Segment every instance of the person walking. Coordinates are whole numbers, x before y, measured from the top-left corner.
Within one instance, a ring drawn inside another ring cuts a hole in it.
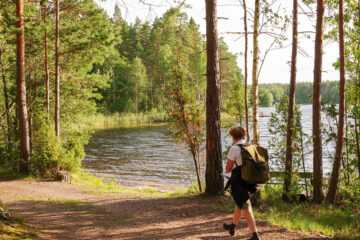
[[[231,236],[235,236],[235,228],[243,214],[252,235],[248,240],[261,240],[258,234],[250,200],[250,194],[255,193],[258,189],[258,185],[252,184],[247,183],[241,179],[241,167],[242,163],[241,149],[240,145],[249,145],[245,139],[245,130],[241,126],[230,128],[229,134],[232,136],[233,144],[234,144],[230,149],[227,156],[226,173],[231,175],[226,188],[230,185],[231,187],[231,194],[236,204],[233,217],[233,220],[231,224],[224,223],[223,225],[224,229],[228,231]]]

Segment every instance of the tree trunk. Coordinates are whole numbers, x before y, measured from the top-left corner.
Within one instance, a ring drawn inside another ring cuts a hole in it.
[[[46,93],[46,108],[48,116],[48,120],[49,119],[50,107],[49,90],[50,92],[49,85],[49,77],[48,58],[48,50],[47,31],[45,27],[44,39],[44,43],[45,59],[45,73]],[[44,5],[43,16],[43,21],[46,25],[46,5]]]
[[[297,22],[298,8],[298,0],[293,0],[293,28],[292,45],[291,74],[290,81],[289,104],[288,108],[287,131],[286,152],[285,167],[284,190],[283,200],[287,200],[288,195],[290,192],[290,187],[292,179],[292,168],[293,158],[292,160],[293,152],[292,146],[293,136],[294,119],[295,105],[295,100],[296,78],[296,71],[298,40]]]
[[[357,117],[355,119],[355,127],[356,139],[357,149],[358,167],[358,176],[360,180],[360,148],[359,137]],[[359,85],[360,85],[360,59],[358,59],[358,82],[356,85],[356,87]],[[360,23],[360,0],[358,2],[358,12],[359,16],[358,17]],[[356,89],[356,95],[357,99],[356,104],[358,104],[359,98],[357,87]],[[358,50],[360,53],[360,44],[358,44]]]
[[[27,116],[26,88],[25,75],[25,52],[24,19],[24,4],[23,0],[16,0],[16,10],[18,21],[17,26],[20,31],[16,33],[17,46],[16,50],[17,56],[17,108],[19,124],[20,148],[20,155],[21,159],[20,164],[20,172],[27,174],[29,173],[30,152],[29,141],[29,132]]]
[[[340,73],[339,96],[339,116],[337,137],[335,158],[332,172],[329,184],[329,188],[326,200],[329,203],[335,203],[336,194],[338,186],[338,182],[340,170],[340,165],[343,153],[344,135],[345,108],[345,57],[344,34],[344,15],[343,10],[344,0],[339,0],[339,43],[340,65]]]
[[[56,0],[56,35],[55,56],[55,129],[56,135],[59,139],[60,137],[60,90],[60,86],[59,65],[59,1],[61,0]]]
[[[324,20],[324,16],[325,0],[317,0],[317,16],[316,31],[315,48],[314,71],[314,79],[313,102],[313,164],[314,180],[313,182],[314,186],[313,199],[314,203],[321,203],[323,200],[323,195],[322,180],[323,176],[322,163],[322,147],[321,124],[321,89],[322,67],[323,41]]]
[[[244,22],[245,40],[245,49],[244,60],[245,78],[244,89],[245,93],[244,96],[245,108],[246,126],[246,134],[248,143],[250,141],[249,128],[249,122],[248,103],[248,97],[247,93],[248,89],[247,90],[248,72],[247,63],[248,45],[248,41],[247,22],[247,13],[246,0],[243,0],[244,14]]]
[[[221,136],[220,127],[221,127],[220,118],[220,112],[221,92],[219,72],[218,41],[216,6],[216,0],[206,0],[206,33],[207,39],[206,43],[207,51],[207,74],[206,107],[206,126],[207,130],[206,141],[206,177],[205,175],[206,183],[206,192],[212,194],[224,194],[224,182],[223,178],[220,174],[223,172],[222,159]]]
[[[252,104],[253,126],[253,143],[255,144],[259,144],[259,133],[258,112],[258,72],[259,52],[258,39],[259,33],[259,29],[258,31],[259,26],[260,4],[260,0],[255,0],[254,26],[253,43],[253,58],[252,79]]]
[[[10,124],[9,106],[8,91],[5,73],[4,64],[2,58],[2,49],[0,49],[0,60],[2,77],[4,96],[4,101],[6,113],[7,133],[7,152],[9,153],[10,148],[9,150],[11,140],[11,136],[10,131],[11,133],[11,126],[10,128],[11,122]],[[10,158],[8,155],[8,160],[10,160]]]
[[[32,71],[33,70],[29,69],[28,78],[28,108],[29,108],[28,112],[28,116],[29,134],[29,140],[30,154],[32,154],[32,133],[33,133],[32,128],[33,124],[33,120],[32,115],[33,117],[32,99],[32,82],[31,77]],[[28,63],[31,67],[31,63],[29,58]]]

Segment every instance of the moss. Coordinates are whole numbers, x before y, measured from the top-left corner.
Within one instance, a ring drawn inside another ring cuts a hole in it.
[[[13,240],[22,239],[29,239],[27,240],[37,239],[37,235],[36,231],[37,230],[26,224],[26,220],[22,217],[18,216],[12,216],[11,220],[7,221],[0,219],[0,239],[5,239],[3,240],[9,239]],[[0,207],[5,207],[4,203],[0,201]]]

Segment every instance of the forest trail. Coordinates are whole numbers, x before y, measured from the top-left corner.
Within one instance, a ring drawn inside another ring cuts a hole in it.
[[[123,194],[96,194],[83,187],[57,182],[13,180],[12,181],[0,181],[0,200],[4,202],[8,210],[18,216],[24,217],[29,225],[37,229],[39,239],[47,239],[51,240],[66,239],[122,239],[126,240],[135,239],[232,239],[246,239],[250,236],[244,218],[239,223],[235,237],[231,237],[222,228],[222,223],[232,220],[232,213],[214,209],[216,199],[200,196],[172,197],[170,198]],[[282,228],[273,226],[263,221],[257,220],[258,232],[263,240],[269,239],[273,240],[280,239],[327,239],[318,234],[307,235],[295,232],[290,232]]]

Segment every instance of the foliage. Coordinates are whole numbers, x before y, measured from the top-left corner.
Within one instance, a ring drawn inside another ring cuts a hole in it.
[[[271,93],[268,91],[264,91],[263,93],[259,93],[259,98],[260,102],[259,105],[263,107],[270,107],[273,103],[274,99],[272,93]]]
[[[38,117],[34,119],[34,123],[33,128],[34,132],[32,142],[32,159],[30,165],[31,172],[35,175],[43,175],[47,172],[50,174],[49,170],[55,174],[57,168],[60,164],[61,158],[63,151],[60,140],[55,136],[55,131],[47,122],[46,117]]]
[[[27,90],[28,117],[31,146],[31,168],[34,175],[42,175],[60,166],[62,169],[73,170],[79,167],[84,154],[83,146],[88,138],[88,132],[79,133],[85,116],[95,113],[96,109],[95,99],[102,98],[97,91],[108,87],[109,77],[108,72],[92,71],[93,65],[104,63],[105,58],[118,41],[114,38],[113,25],[102,9],[98,7],[94,1],[88,0],[75,2],[64,0],[61,5],[60,34],[60,49],[61,95],[60,112],[61,140],[55,137],[53,129],[53,122],[54,96],[50,94],[50,112],[44,114],[45,92],[44,45],[44,35],[47,31],[48,57],[50,79],[53,79],[54,65],[55,58],[51,46],[55,46],[55,16],[53,2],[28,2],[25,7],[26,49],[25,71]],[[16,96],[16,64],[15,25],[17,21],[15,11],[15,2],[7,2],[1,1],[0,12],[0,73],[1,77],[0,106],[0,114],[5,117],[0,119],[0,129],[5,132],[0,137],[1,167],[18,169],[18,137],[15,100]],[[54,86],[51,80],[50,85],[50,92],[54,92]],[[45,8],[47,13],[46,18],[46,24],[43,20]]]
[[[174,42],[167,41],[169,44],[173,44],[170,52],[166,54],[162,54],[164,65],[167,70],[166,78],[169,79],[168,84],[168,90],[170,94],[170,108],[167,110],[170,117],[170,129],[176,140],[186,144],[193,158],[200,193],[202,191],[202,187],[200,173],[200,146],[204,140],[205,130],[204,105],[200,97],[204,91],[204,84],[205,78],[196,71],[206,71],[200,61],[204,58],[192,59],[192,56],[200,50],[197,48],[202,46],[193,44],[194,39],[191,37],[195,34],[199,37],[198,27],[194,24],[193,20],[187,21],[187,17],[177,9],[171,9],[165,14],[164,19],[167,19],[167,23],[172,20],[181,19],[179,22],[171,26],[174,28],[173,33],[178,32],[184,32],[184,39],[173,36],[169,36]]]
[[[265,93],[269,93],[273,96],[273,101],[279,102],[284,95],[289,96],[289,84],[274,83],[272,84],[259,84],[259,92],[260,104],[264,106],[266,105],[261,102],[261,98],[263,98]],[[296,104],[312,104],[312,100],[313,84],[310,82],[298,82],[296,85]],[[338,81],[324,81],[321,86],[322,96],[323,101],[329,102],[329,101],[335,104],[339,103],[339,98],[337,89],[338,87]]]
[[[315,206],[309,203],[286,203],[281,200],[282,186],[276,186],[266,185],[261,191],[262,199],[260,206],[254,209],[256,217],[266,220],[273,224],[282,226],[292,230],[299,230],[303,232],[320,232],[330,237],[352,239],[356,239],[360,237],[360,232],[359,225],[360,215],[359,211],[354,211],[350,208],[345,208],[341,209],[337,207],[324,205],[319,205]]]
[[[271,168],[276,171],[284,172],[286,149],[287,124],[288,112],[288,97],[285,96],[280,99],[280,103],[275,108],[275,113],[271,113],[271,116],[269,124],[269,131],[272,136],[268,146],[270,150]],[[292,147],[293,151],[293,177],[290,189],[291,190],[290,194],[295,196],[305,190],[302,184],[299,184],[300,180],[298,173],[301,171],[305,171],[305,164],[304,162],[305,156],[309,154],[310,138],[304,132],[302,128],[301,117],[301,113],[299,105],[295,105],[293,132],[293,143]]]

